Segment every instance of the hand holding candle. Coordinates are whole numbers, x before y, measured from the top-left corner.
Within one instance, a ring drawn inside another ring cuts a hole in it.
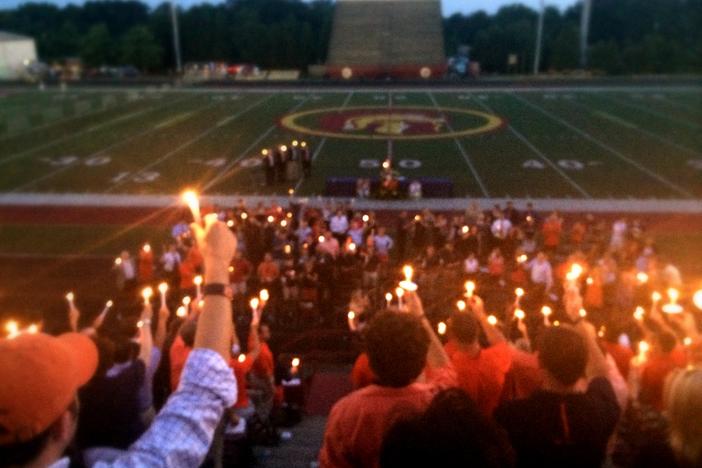
[[[347,320],[350,331],[355,332],[357,328],[356,323],[356,315],[354,311],[349,311],[347,315]]]
[[[142,290],[142,296],[144,300],[144,305],[148,305],[150,304],[150,300],[153,294],[153,290],[151,287],[147,287]]]
[[[164,308],[166,304],[166,294],[168,290],[168,284],[165,282],[163,282],[158,285],[158,289],[160,294],[160,308]]]
[[[469,298],[472,298],[476,287],[475,283],[472,281],[466,281],[465,285],[464,285],[466,293],[465,296]]]
[[[195,284],[196,288],[196,298],[198,298],[202,297],[202,292],[201,288],[203,281],[203,277],[200,275],[198,275],[194,277],[193,282]]]
[[[551,325],[550,320],[550,316],[552,315],[552,311],[551,307],[544,305],[541,310],[541,312],[544,318],[544,326],[548,327]]]
[[[386,307],[387,308],[389,309],[390,308],[393,296],[391,292],[387,292],[385,295]]]

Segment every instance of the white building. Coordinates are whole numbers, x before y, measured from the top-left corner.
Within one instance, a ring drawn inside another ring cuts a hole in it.
[[[0,31],[0,80],[11,80],[20,78],[25,75],[25,70],[28,65],[37,60],[36,46],[33,38],[8,32]]]

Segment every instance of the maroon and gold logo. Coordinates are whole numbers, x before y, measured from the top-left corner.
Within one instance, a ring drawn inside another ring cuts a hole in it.
[[[375,107],[355,107],[342,110],[334,109],[318,109],[286,115],[281,120],[281,126],[293,132],[325,137],[352,139],[388,139],[409,140],[462,137],[492,131],[501,127],[504,122],[500,117],[487,113],[468,109],[421,107],[401,107],[392,109]]]

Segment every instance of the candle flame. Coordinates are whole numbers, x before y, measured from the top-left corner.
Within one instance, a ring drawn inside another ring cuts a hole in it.
[[[439,334],[440,335],[444,335],[446,332],[447,326],[445,322],[439,322],[437,325],[437,330]]]
[[[514,313],[514,317],[521,321],[522,320],[525,318],[525,312],[521,309],[516,309]]]
[[[199,275],[198,275],[194,277],[193,281],[195,285],[202,285],[203,281],[203,277]]]
[[[541,309],[541,313],[546,317],[550,317],[548,316],[552,315],[552,311],[551,307],[544,305]]]
[[[165,282],[163,282],[158,285],[158,289],[161,294],[165,294],[168,290],[168,284]]]
[[[460,312],[461,312],[465,311],[467,306],[465,301],[461,300],[458,300],[456,304],[457,307]]]
[[[347,316],[349,320],[354,320],[356,315],[354,311],[349,311],[347,315]]]
[[[291,363],[292,367],[299,367],[301,362],[300,358],[296,357],[292,359]]]
[[[516,298],[520,298],[524,296],[525,292],[523,288],[516,288],[515,291],[515,295],[518,297]]]
[[[489,315],[487,318],[488,323],[492,326],[495,326],[498,322],[497,318],[493,315]]]
[[[642,321],[643,320],[645,315],[645,311],[643,307],[639,306],[637,306],[635,310],[634,315],[635,320],[640,321]]]
[[[145,302],[148,302],[151,297],[153,294],[153,290],[151,287],[147,287],[142,290],[142,298],[143,296]]]
[[[179,308],[178,306],[176,313],[177,317],[182,318],[186,317],[187,313],[186,307],[184,306],[180,306]]]
[[[65,297],[66,298],[68,302],[73,302],[75,297],[75,296],[73,292],[68,292]]]
[[[241,355],[240,353],[237,359],[239,363],[244,363],[246,359],[246,358],[245,354],[242,353]]]
[[[403,265],[403,274],[405,278],[406,281],[412,281],[413,272],[413,268],[409,265],[405,265],[404,267]]]
[[[255,297],[251,299],[249,303],[250,306],[253,310],[257,310],[259,306],[259,298]]]
[[[268,301],[270,297],[269,292],[267,289],[262,289],[259,293],[259,295],[260,301],[264,303]]]

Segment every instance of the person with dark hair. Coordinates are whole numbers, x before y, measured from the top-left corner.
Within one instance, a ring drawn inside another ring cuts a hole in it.
[[[613,388],[607,379],[608,367],[604,356],[597,343],[594,326],[582,320],[575,328],[564,326],[547,328],[541,337],[539,349],[539,364],[544,376],[542,389],[527,398],[505,403],[495,411],[494,417],[498,423],[506,429],[517,455],[518,467],[600,467],[605,457],[608,440],[613,432],[618,421],[620,411]],[[589,385],[584,393],[578,390],[578,382],[587,374]]]
[[[437,394],[425,412],[417,417],[398,421],[386,434],[381,448],[380,463],[381,468],[404,468],[410,466],[505,468],[515,466],[515,455],[505,433],[492,420],[487,418],[471,398],[461,389],[448,389]]]
[[[489,324],[484,309],[483,302],[478,296],[474,296],[470,302],[471,311],[453,315],[448,323],[448,329],[450,340],[447,352],[457,373],[459,387],[469,395],[481,410],[485,416],[489,417],[498,405],[506,375],[510,368],[512,360],[510,349],[503,334],[495,327]],[[490,345],[486,348],[482,348],[478,340],[481,329],[485,334]]]
[[[448,358],[424,313],[419,297],[415,293],[407,292],[404,297],[410,313],[381,312],[375,316],[368,326],[366,334],[366,345],[370,366],[377,377],[377,383],[351,393],[336,403],[332,409],[328,420],[320,456],[320,467],[336,467],[355,466],[374,467],[379,466],[380,447],[386,431],[398,420],[421,412],[427,407],[435,393],[444,387],[455,386],[456,377]],[[422,383],[416,382],[424,368],[427,382]]]

